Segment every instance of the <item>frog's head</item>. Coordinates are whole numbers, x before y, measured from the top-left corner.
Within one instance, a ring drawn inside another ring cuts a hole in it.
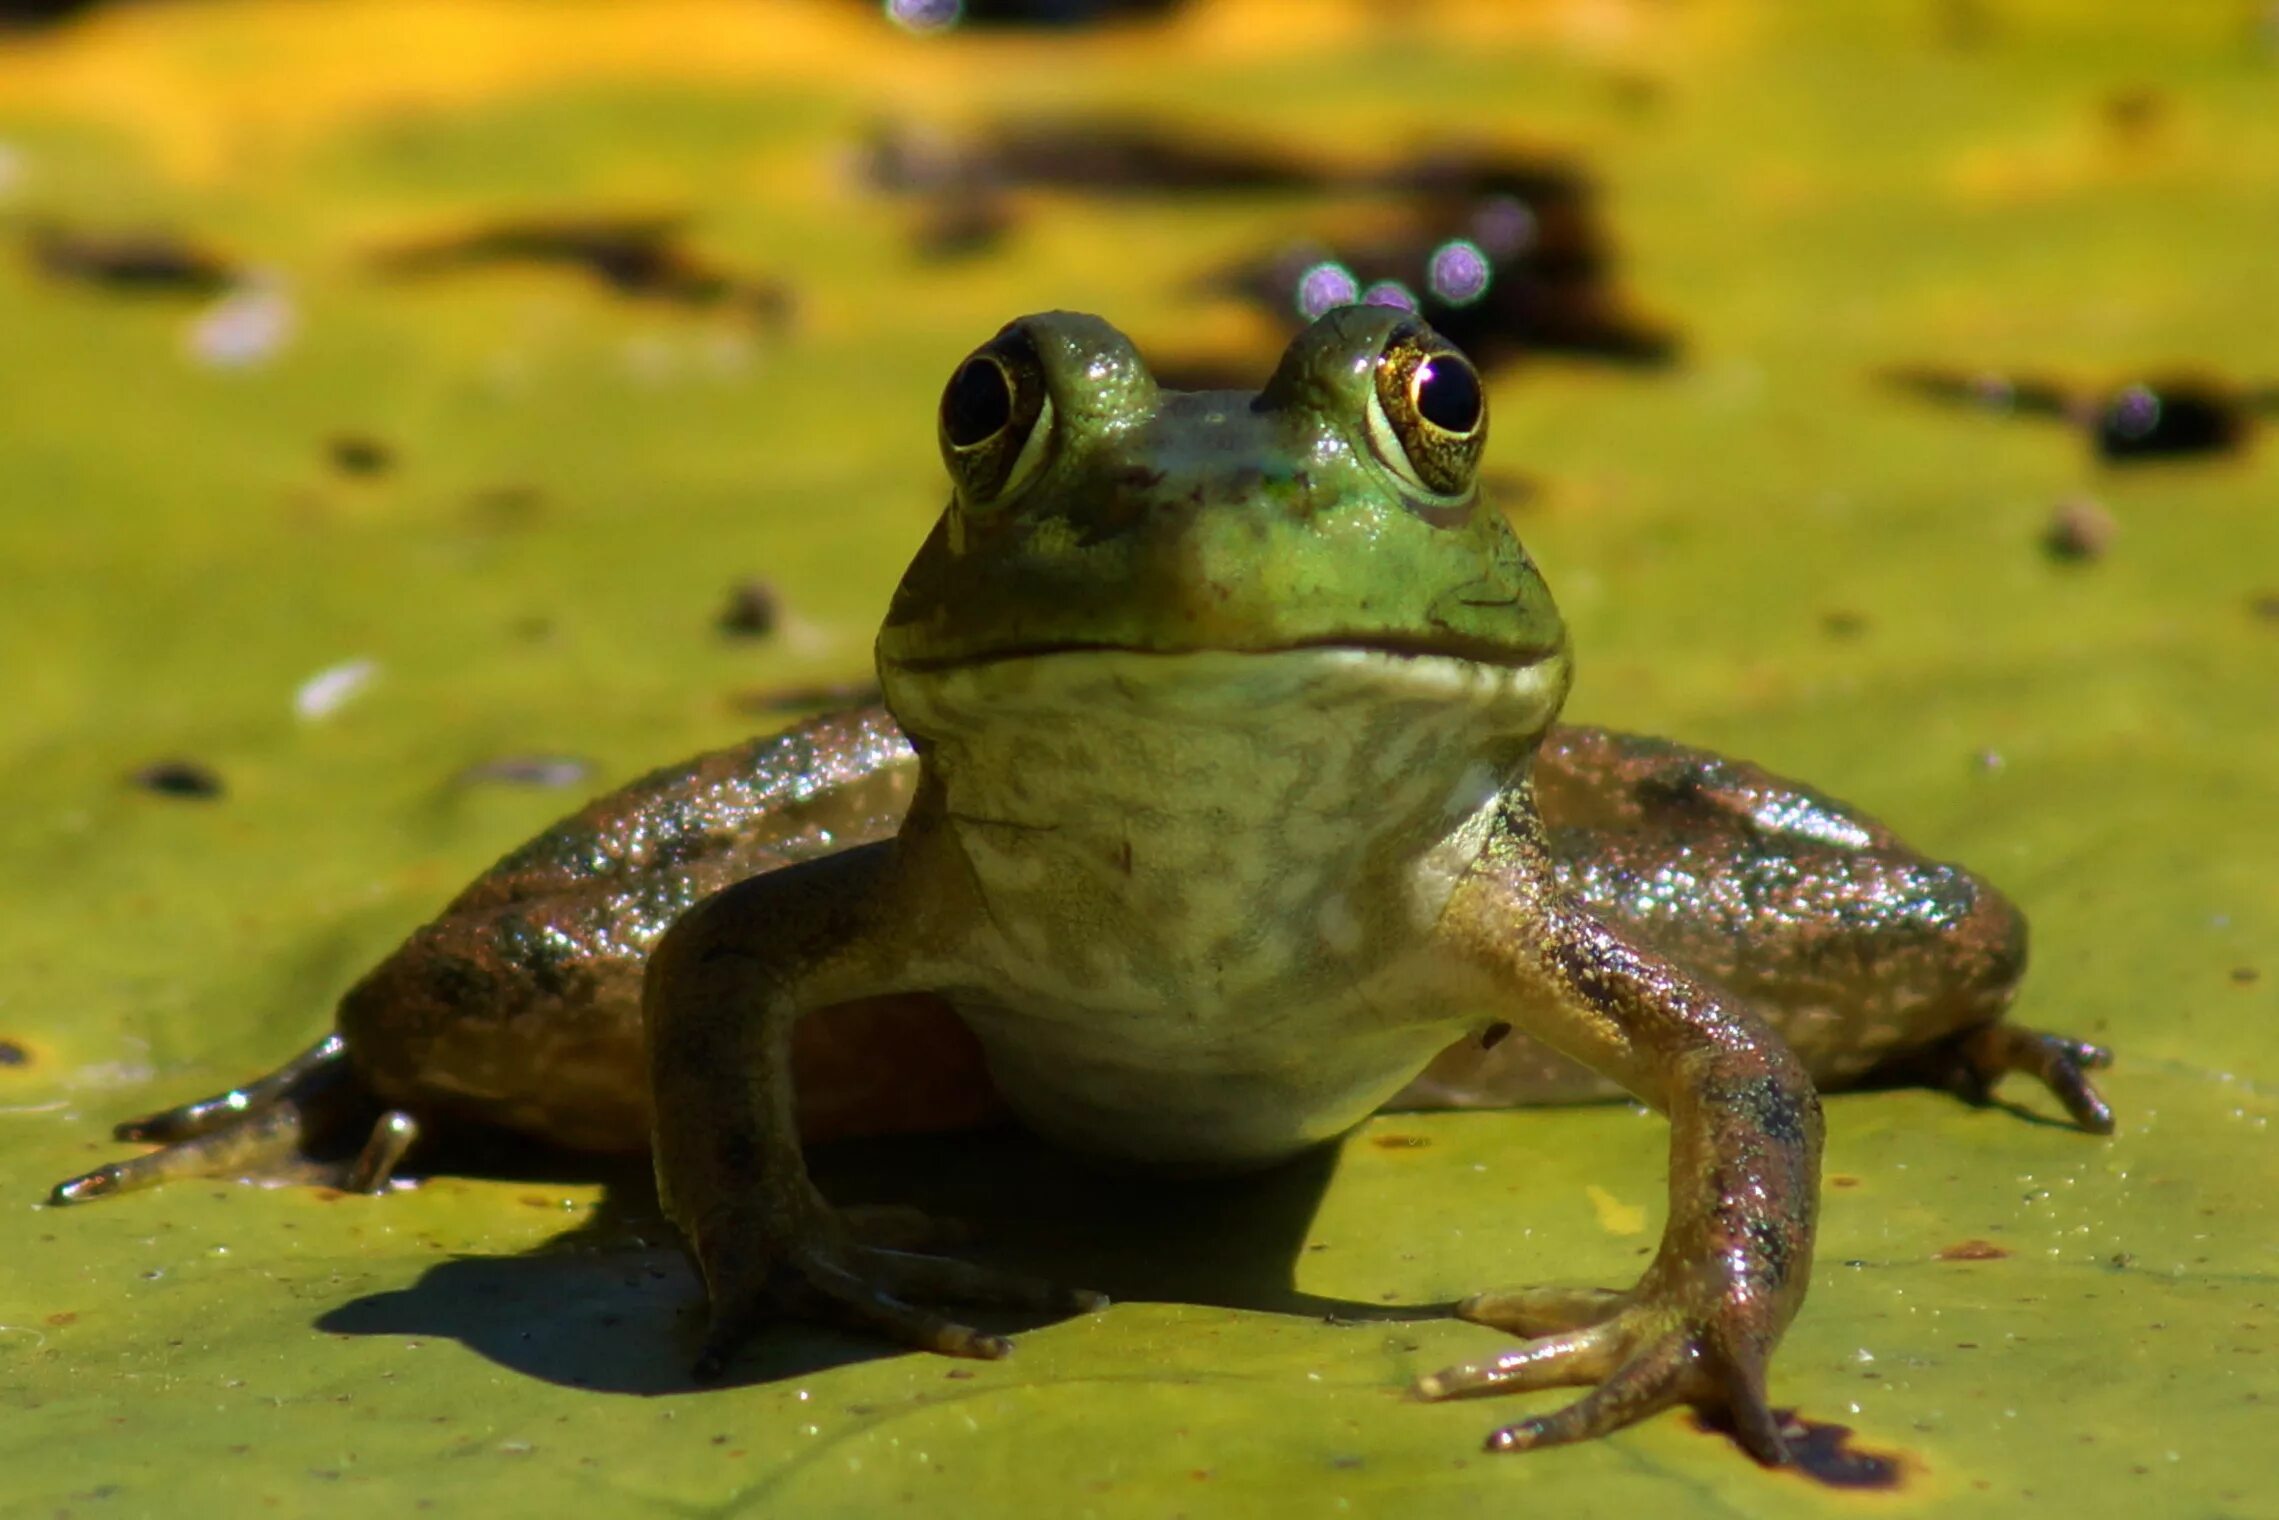
[[[877,644],[882,680],[898,713],[932,674],[1089,651],[1166,655],[1359,651],[1509,687],[1500,724],[1539,733],[1555,714],[1569,677],[1565,631],[1547,588],[1514,533],[1476,488],[1487,413],[1478,373],[1461,353],[1412,313],[1354,305],[1327,313],[1294,340],[1262,392],[1161,390],[1124,335],[1095,316],[1055,312],[1015,320],[957,367],[940,401],[939,432],[955,495],[900,584]]]

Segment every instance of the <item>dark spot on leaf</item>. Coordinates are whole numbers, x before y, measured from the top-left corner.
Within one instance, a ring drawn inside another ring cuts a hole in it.
[[[1833,1174],[1827,1180],[1829,1185],[1836,1188],[1851,1188],[1859,1186],[1861,1179],[1855,1176],[1843,1174]]]
[[[2279,592],[2266,591],[2255,593],[2249,598],[2248,609],[2253,616],[2266,621],[2279,622]]]
[[[1392,1133],[1372,1135],[1369,1143],[1380,1149],[1396,1150],[1419,1149],[1429,1147],[1432,1142],[1428,1137],[1417,1135]]]
[[[1833,610],[1822,615],[1821,624],[1824,632],[1831,638],[1841,640],[1856,639],[1865,633],[1869,626],[1869,621],[1864,614],[1847,610]]]
[[[195,761],[170,759],[153,762],[134,771],[129,778],[132,784],[145,790],[168,796],[206,800],[220,797],[224,791],[224,785],[219,775],[211,768]]]
[[[2139,142],[2157,130],[2165,119],[2168,107],[2166,98],[2152,89],[2140,87],[2118,90],[2105,97],[2100,106],[2100,114],[2107,128],[2115,139],[2125,142]]]
[[[2112,393],[2099,411],[2094,437],[2100,454],[2112,463],[2230,451],[2244,441],[2249,419],[2236,396],[2210,383],[2182,379],[2157,383],[2131,383]]]
[[[2051,558],[2064,562],[2090,562],[2103,558],[2110,549],[2118,531],[2117,520],[2102,505],[2087,497],[2075,497],[2059,503],[2053,510],[2042,535],[2042,545]]]
[[[365,434],[346,433],[333,436],[326,444],[327,456],[335,469],[345,475],[367,477],[383,474],[393,467],[395,460],[393,449],[382,440]]]
[[[1981,1261],[2005,1259],[2012,1254],[2008,1249],[1981,1238],[1971,1238],[1947,1246],[1935,1253],[1935,1259],[1945,1261]]]
[[[1497,1021],[1484,1028],[1479,1037],[1479,1048],[1484,1051],[1492,1049],[1510,1035],[1513,1026],[1507,1021]]]
[[[169,234],[159,233],[88,234],[45,225],[29,232],[28,245],[34,265],[51,278],[91,285],[125,294],[170,293],[201,295],[213,294],[235,283],[236,270],[222,257]]]
[[[45,1323],[52,1327],[63,1327],[75,1323],[79,1317],[77,1313],[72,1311],[61,1311],[47,1316]]]
[[[1884,372],[1885,381],[1931,400],[1964,404],[2006,416],[2049,418],[2069,422],[2086,433],[2099,454],[2107,463],[2126,464],[2231,451],[2245,442],[2253,413],[2279,409],[2279,386],[2243,388],[2212,379],[2182,376],[2134,381],[2106,391],[2044,378],[1906,365]]]
[[[22,1044],[12,1039],[0,1038],[0,1067],[20,1067],[30,1064],[33,1058],[29,1050]]]
[[[789,317],[790,289],[776,281],[732,275],[694,254],[682,241],[682,220],[679,216],[601,215],[501,220],[455,233],[385,248],[376,257],[377,266],[394,277],[420,277],[460,270],[515,266],[568,268],[585,272],[615,294],[693,307],[741,309],[774,326]]]
[[[753,639],[764,638],[776,630],[781,616],[780,597],[770,582],[757,578],[749,578],[737,582],[730,588],[726,602],[715,623],[719,630],[730,637]]]
[[[863,174],[876,189],[896,195],[935,195],[998,188],[1046,188],[1098,195],[1123,194],[1161,196],[1217,191],[1265,192],[1327,189],[1337,177],[1294,154],[1231,140],[1161,128],[1140,120],[1104,117],[1042,117],[998,124],[964,136],[891,122],[874,127],[863,153]]]
[[[1004,198],[980,189],[945,193],[934,200],[917,222],[911,234],[912,247],[921,257],[939,262],[967,258],[993,251],[1001,245],[1016,225],[1017,217],[1012,205]]]

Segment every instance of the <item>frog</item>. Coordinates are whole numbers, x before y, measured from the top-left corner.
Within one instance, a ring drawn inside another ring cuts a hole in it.
[[[1005,1117],[1115,1168],[1201,1176],[1265,1169],[1330,1144],[1385,1107],[1472,1108],[1630,1097],[1668,1122],[1667,1225],[1644,1273],[1628,1287],[1492,1287],[1454,1312],[1516,1338],[1508,1350],[1417,1378],[1426,1401],[1582,1387],[1570,1403],[1496,1427],[1487,1448],[1514,1452],[1602,1437],[1677,1405],[1718,1416],[1762,1463],[1792,1458],[1767,1392],[1770,1361],[1810,1282],[1827,1086],[1920,1080],[1986,1103],[2005,1074],[2037,1078],[2083,1131],[2111,1133],[2101,1046],[2007,1021],[2027,960],[2023,914],[1970,870],[1922,856],[1860,810],[1752,764],[1670,741],[1559,722],[1574,667],[1566,626],[1534,561],[1482,487],[1488,389],[1471,361],[1412,311],[1358,304],[1313,320],[1257,392],[1165,389],[1124,334],[1098,317],[1055,311],[1014,320],[952,370],[935,418],[951,496],[893,594],[874,648],[881,700],[667,767],[604,796],[508,854],[343,995],[330,1034],[265,1078],[119,1127],[158,1148],[58,1184],[54,1202],[81,1202],[192,1174],[283,1172],[349,1125],[333,1181],[378,1190],[430,1132],[473,1123],[596,1154],[649,1152],[661,1204],[694,1261],[708,1309],[694,1374],[714,1378],[771,1320],[818,1316],[951,1357],[997,1359],[1012,1348],[961,1308],[1078,1315],[1107,1307],[1101,1296],[943,1253],[908,1217],[833,1206],[809,1176],[805,1147],[823,1138],[948,1131]]]

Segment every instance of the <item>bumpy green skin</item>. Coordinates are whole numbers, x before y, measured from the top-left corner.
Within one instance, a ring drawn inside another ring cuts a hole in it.
[[[1340,1132],[1377,1105],[1480,1105],[1633,1093],[1670,1117],[1670,1224],[1651,1268],[1632,1289],[1489,1293],[1462,1312],[1530,1338],[1506,1356],[1421,1380],[1430,1398],[1591,1383],[1580,1402],[1492,1435],[1496,1450],[1591,1437],[1681,1401],[1722,1411],[1763,1460],[1786,1455],[1764,1396],[1765,1363],[1808,1281],[1821,1119],[1813,1086],[1896,1069],[1979,1096],[2005,1070],[2033,1072],[2092,1130],[2112,1123],[2085,1074],[2105,1053],[2001,1022],[2025,956],[2019,915],[1967,871],[1918,858],[1869,818],[1748,765],[1657,741],[1551,725],[1569,678],[1564,634],[1548,594],[1510,529],[1470,491],[1430,492],[1403,457],[1417,421],[1377,379],[1387,347],[1439,342],[1395,312],[1347,308],[1312,327],[1259,395],[1162,393],[1123,337],[1098,319],[1054,313],[1006,329],[1045,403],[1010,486],[975,489],[971,456],[949,455],[963,486],[903,581],[878,644],[888,712],[847,713],[660,772],[596,802],[504,859],[343,999],[339,1032],[260,1083],[121,1128],[165,1148],[61,1184],[59,1202],[212,1170],[285,1169],[311,1131],[386,1105],[347,1181],[377,1186],[429,1118],[474,1119],[596,1151],[654,1144],[661,1194],[703,1268],[713,1316],[699,1368],[717,1368],[767,1314],[830,1307],[910,1344],[987,1357],[1006,1345],[934,1313],[937,1301],[1081,1310],[1097,1299],[957,1262],[873,1248],[808,1182],[803,1136],[953,1127],[1011,1107],[1044,1133],[1122,1160],[1191,1170],[1262,1165]]]

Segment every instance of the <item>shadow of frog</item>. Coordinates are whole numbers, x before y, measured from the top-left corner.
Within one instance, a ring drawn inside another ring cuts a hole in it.
[[[943,1138],[846,1142],[814,1149],[809,1159],[824,1193],[843,1204],[900,1204],[970,1227],[975,1243],[952,1249],[990,1264],[1105,1293],[1114,1301],[1169,1302],[1357,1321],[1409,1320],[1446,1314],[1452,1306],[1366,1303],[1306,1294],[1293,1285],[1293,1266],[1338,1158],[1330,1145],[1271,1171],[1232,1178],[1165,1178],[1104,1172],[1014,1129]],[[673,1229],[661,1214],[643,1162],[631,1161],[606,1176],[603,1200],[577,1227],[527,1253],[457,1257],[433,1265],[411,1287],[357,1298],[322,1315],[315,1327],[328,1333],[453,1339],[504,1368],[560,1385],[624,1394],[659,1395],[779,1381],[906,1352],[865,1330],[787,1319],[768,1327],[718,1379],[701,1383],[689,1371],[703,1324],[702,1291]],[[1051,1319],[975,1309],[972,1323],[1011,1334]]]

